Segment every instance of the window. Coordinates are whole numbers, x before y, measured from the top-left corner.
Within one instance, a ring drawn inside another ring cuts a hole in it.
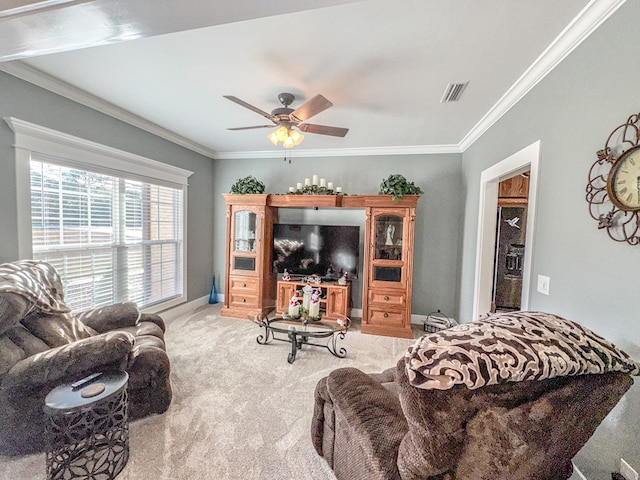
[[[184,231],[186,212],[185,203],[186,173],[180,169],[71,137],[82,144],[83,150],[69,148],[68,141],[43,147],[37,139],[19,141],[19,133],[26,127],[43,129],[11,118],[16,137],[18,177],[28,175],[28,205],[22,205],[29,213],[30,222],[21,229],[21,256],[46,261],[54,266],[63,279],[66,303],[75,311],[126,301],[133,301],[146,310],[159,310],[181,302],[186,298],[184,273],[186,258]],[[165,172],[175,169],[184,183],[178,183]],[[28,255],[22,255],[23,236],[29,235]],[[101,157],[110,152],[109,161],[93,159],[96,148]],[[48,138],[50,144],[62,134],[55,132],[55,138]],[[94,151],[86,152],[88,144]]]

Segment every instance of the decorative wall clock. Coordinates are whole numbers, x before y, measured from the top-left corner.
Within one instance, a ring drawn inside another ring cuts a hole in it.
[[[586,188],[586,199],[589,205],[589,213],[598,223],[598,228],[606,230],[610,238],[619,242],[626,242],[631,245],[639,245],[640,239],[640,113],[631,115],[625,123],[615,128],[608,137],[603,149],[596,153],[597,159],[590,168],[588,182]]]

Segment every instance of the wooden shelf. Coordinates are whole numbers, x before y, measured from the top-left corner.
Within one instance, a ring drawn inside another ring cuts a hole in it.
[[[289,195],[285,194],[281,195],[272,195],[267,195],[266,204],[272,207],[295,208],[315,208],[319,207],[334,208],[355,208],[378,207],[416,207],[420,195],[407,195],[395,202],[390,195]]]
[[[309,207],[313,208],[318,207],[340,207],[341,205],[342,196],[338,195],[269,195],[268,205],[272,207],[287,207],[291,208],[300,207]]]

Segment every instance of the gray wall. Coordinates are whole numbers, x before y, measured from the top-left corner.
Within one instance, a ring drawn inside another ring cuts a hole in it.
[[[482,171],[537,140],[542,140],[535,238],[532,247],[533,255],[531,309],[549,311],[579,322],[611,340],[640,360],[640,297],[638,286],[640,267],[640,248],[613,242],[588,214],[585,191],[589,168],[612,130],[640,109],[640,44],[634,34],[640,14],[640,2],[629,1],[478,141],[463,154],[463,177],[467,193],[464,222],[459,311],[463,319],[471,319],[480,178]],[[590,480],[610,478],[610,472],[616,470],[621,455],[640,472],[640,387],[635,385],[577,457],[577,465]],[[537,274],[550,275],[550,296],[535,292]]]
[[[188,299],[192,300],[207,295],[211,287],[213,219],[211,213],[213,194],[213,160],[134,127],[4,73],[0,71],[0,118],[10,116],[169,164],[181,167],[195,172],[189,179],[188,199],[187,264],[187,285]],[[0,119],[0,211],[0,263],[18,259],[15,156],[13,146],[13,133],[7,124]]]
[[[291,164],[280,159],[216,160],[214,190],[218,193],[227,193],[237,179],[251,174],[266,184],[266,193],[284,193],[292,186],[315,174],[334,182],[335,186],[341,186],[346,194],[377,194],[381,182],[391,174],[399,173],[422,188],[425,193],[419,201],[416,213],[416,245],[412,310],[414,314],[424,315],[438,309],[452,316],[456,315],[458,259],[462,205],[460,168],[462,155],[387,156],[328,158],[296,158],[294,149]],[[282,223],[293,222],[361,225],[361,236],[364,235],[364,210],[330,209],[281,209],[279,213]],[[213,213],[217,229],[214,235],[214,264],[217,272],[224,272],[225,244],[225,211],[224,202],[221,196],[214,204]],[[353,304],[357,309],[362,307],[362,274],[353,288]]]

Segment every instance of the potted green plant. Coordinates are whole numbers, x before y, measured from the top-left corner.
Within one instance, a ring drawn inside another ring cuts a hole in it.
[[[380,184],[379,194],[391,194],[394,201],[398,201],[406,195],[415,194],[419,195],[424,193],[421,189],[412,182],[408,182],[404,176],[400,174],[392,174]]]
[[[237,194],[260,194],[264,193],[266,185],[252,176],[247,176],[239,179],[232,185],[230,193]]]

